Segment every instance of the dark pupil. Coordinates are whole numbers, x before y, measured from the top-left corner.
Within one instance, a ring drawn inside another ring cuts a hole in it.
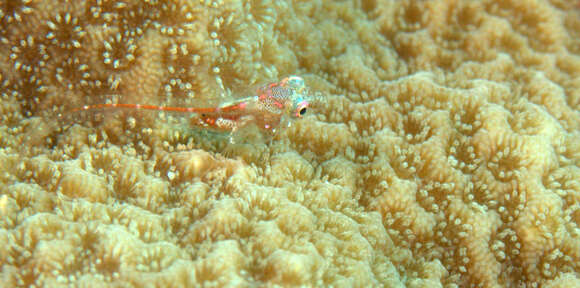
[[[300,109],[299,113],[300,115],[304,115],[305,114],[307,109],[305,108],[301,108],[303,109]]]

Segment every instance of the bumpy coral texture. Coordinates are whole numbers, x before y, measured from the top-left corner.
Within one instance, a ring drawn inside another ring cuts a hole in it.
[[[577,1],[551,0],[318,1],[226,0],[220,1],[0,0],[0,146],[0,287],[30,286],[190,287],[196,283],[209,287],[285,286],[388,287],[580,287],[580,13]],[[294,123],[271,141],[240,141],[233,144],[218,134],[189,127],[177,118],[136,111],[75,115],[74,121],[56,121],[55,114],[81,105],[106,102],[191,105],[204,98],[224,97],[290,74],[300,75],[323,96],[313,103],[310,115]]]

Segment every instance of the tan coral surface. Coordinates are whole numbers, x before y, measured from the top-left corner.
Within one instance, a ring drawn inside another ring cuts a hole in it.
[[[385,287],[580,287],[580,13],[578,1],[556,0],[314,1],[234,0],[212,1],[98,0],[76,1],[32,0],[0,0],[0,215],[0,286],[93,287],[192,287],[195,283],[210,287],[286,286]],[[290,74],[300,75],[323,96],[314,100],[310,114],[269,141],[244,141],[230,144],[225,136],[188,127],[156,113],[133,112],[79,115],[72,123],[55,119],[55,114],[82,105],[111,101],[154,104],[179,103],[185,105],[239,91]]]

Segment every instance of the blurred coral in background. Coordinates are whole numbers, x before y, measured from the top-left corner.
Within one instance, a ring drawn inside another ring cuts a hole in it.
[[[580,287],[580,11],[575,1],[554,0],[314,1],[222,1],[90,0],[84,1],[0,0],[0,234],[0,286],[123,286],[190,287],[196,283],[210,287],[237,286],[440,287]],[[236,94],[266,80],[276,80],[293,73],[304,77],[308,85],[323,95],[306,118],[295,122],[270,143],[228,143],[214,134],[192,130],[151,113],[130,111],[65,125],[53,116],[67,109],[107,101],[154,104],[175,103],[188,104],[229,93]]]

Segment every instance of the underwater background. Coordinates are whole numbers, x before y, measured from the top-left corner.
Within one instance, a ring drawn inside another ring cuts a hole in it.
[[[580,287],[580,3],[566,0],[300,1],[247,0],[243,1],[67,0],[12,0],[0,2],[0,287],[95,287],[290,287]],[[317,95],[305,117],[292,122],[270,140],[258,137],[232,143],[228,136],[187,125],[161,113],[132,110],[110,113],[84,112],[64,122],[57,116],[85,105],[114,102],[189,106],[202,100],[240,96],[256,86],[298,74]]]

